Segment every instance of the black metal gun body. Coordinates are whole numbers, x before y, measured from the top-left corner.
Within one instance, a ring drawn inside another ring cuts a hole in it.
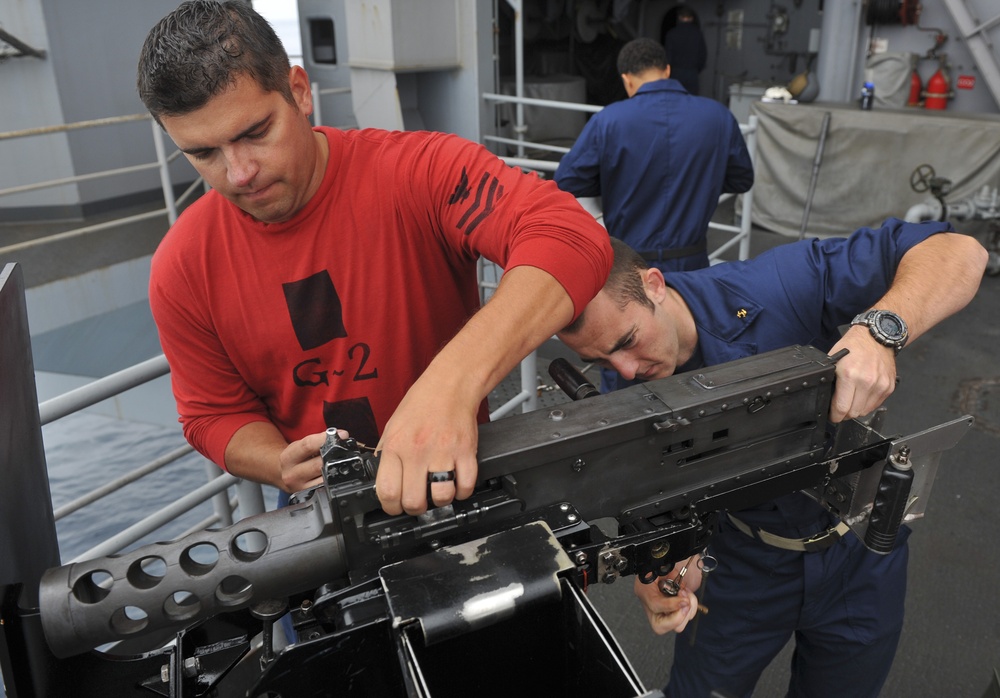
[[[834,360],[811,347],[794,347],[692,373],[674,376],[613,393],[508,418],[480,427],[479,483],[472,497],[417,517],[385,515],[373,491],[377,460],[332,437],[324,450],[325,486],[297,495],[292,507],[239,521],[236,525],[117,556],[50,569],[41,581],[41,625],[54,656],[67,657],[108,642],[129,641],[153,630],[191,638],[209,620],[275,599],[289,599],[301,641],[250,670],[244,654],[212,672],[194,671],[202,685],[253,681],[256,688],[309,696],[303,677],[319,658],[354,652],[362,637],[376,643],[392,635],[399,656],[416,644],[430,652],[544,597],[571,598],[575,589],[633,574],[648,582],[706,546],[719,510],[746,508],[801,489],[844,518],[864,538],[869,526],[878,527],[878,553],[890,550],[900,521],[920,517],[941,451],[951,447],[972,422],[969,417],[901,441],[883,437],[869,426],[852,420],[833,428],[827,423],[835,372]],[[407,695],[427,695],[427,677],[410,662],[381,659],[371,672]],[[911,491],[882,496],[884,468],[913,471]],[[166,695],[195,695],[179,670]],[[491,599],[490,611],[469,612],[474,599]],[[182,666],[184,649],[175,649],[171,666]],[[499,590],[519,587],[517,599],[507,599]],[[475,565],[493,559],[490,573]],[[417,627],[418,641],[402,630]],[[201,652],[200,661],[207,666],[211,653]],[[345,674],[341,686],[356,681]]]

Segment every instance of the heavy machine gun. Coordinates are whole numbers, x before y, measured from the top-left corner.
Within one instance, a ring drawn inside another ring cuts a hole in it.
[[[245,519],[230,527],[46,571],[40,583],[38,612],[5,613],[6,632],[18,634],[28,661],[19,685],[32,685],[39,695],[288,696],[424,696],[555,695],[648,696],[620,647],[584,594],[588,586],[635,574],[649,584],[707,546],[719,511],[746,508],[801,489],[838,515],[877,553],[891,552],[900,524],[922,517],[940,455],[957,443],[973,421],[967,416],[907,437],[885,438],[874,423],[850,420],[834,427],[827,422],[837,359],[810,347],[797,346],[485,424],[480,428],[478,486],[470,498],[416,517],[385,515],[373,490],[377,459],[330,430],[324,450],[324,485],[296,495],[288,508]],[[276,651],[271,643],[277,618],[289,611],[298,641]],[[581,398],[596,392],[558,363],[554,374],[571,397]],[[91,651],[113,642],[111,653]]]

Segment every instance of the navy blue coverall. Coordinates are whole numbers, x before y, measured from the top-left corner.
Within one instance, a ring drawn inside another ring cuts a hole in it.
[[[725,106],[711,99],[689,95],[677,80],[667,79],[644,83],[632,97],[609,105],[592,115],[569,152],[563,155],[553,178],[560,188],[579,197],[601,197],[604,222],[611,236],[621,239],[662,271],[695,269],[709,266],[705,237],[721,193],[749,191],[754,179],[753,165],[737,120]],[[688,250],[688,254],[672,258],[681,249]]]
[[[869,552],[855,534],[848,534],[826,549],[818,552],[795,552],[773,547],[737,529],[726,516],[708,547],[719,563],[706,586],[703,602],[710,610],[676,638],[671,675],[665,693],[668,698],[707,698],[713,690],[749,698],[762,672],[794,633],[795,645],[788,696],[799,698],[877,697],[890,669],[902,628],[908,551],[904,541],[910,530],[902,526],[896,550],[886,556]],[[828,351],[842,336],[838,328],[877,302],[888,289],[904,253],[932,234],[953,230],[948,223],[911,224],[889,218],[880,229],[863,228],[847,238],[801,241],[776,247],[751,260],[666,276],[666,283],[678,291],[691,310],[698,330],[698,351],[678,372],[701,368],[792,345],[810,345]],[[805,538],[837,525],[829,513],[805,495],[797,492],[753,509],[733,512],[743,523],[786,538]]]

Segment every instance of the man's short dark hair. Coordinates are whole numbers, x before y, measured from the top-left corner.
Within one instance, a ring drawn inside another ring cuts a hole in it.
[[[650,267],[640,255],[624,242],[617,238],[611,236],[610,241],[614,257],[612,268],[602,289],[621,311],[632,301],[652,310],[655,306],[646,294],[642,276],[642,272]],[[560,331],[571,334],[581,329],[586,313],[586,308],[571,324]]]
[[[668,64],[667,58],[664,46],[658,42],[648,38],[639,38],[630,41],[620,50],[617,60],[617,66],[619,74],[639,75],[650,69],[665,70]]]
[[[143,103],[157,121],[162,116],[180,116],[201,108],[213,97],[228,89],[242,76],[252,77],[266,92],[280,92],[289,103],[293,100],[289,83],[290,62],[282,43],[268,22],[243,0],[189,0],[161,20],[149,32],[140,53],[137,74],[137,90]]]

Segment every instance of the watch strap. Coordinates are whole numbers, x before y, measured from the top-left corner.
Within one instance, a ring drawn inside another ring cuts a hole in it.
[[[887,310],[871,309],[858,314],[851,322],[851,325],[862,325],[867,326],[871,335],[877,342],[894,350],[897,355],[908,340],[908,329],[904,320],[898,314]],[[880,326],[878,320],[882,315],[891,317],[900,328],[900,333],[893,336],[886,334]]]

